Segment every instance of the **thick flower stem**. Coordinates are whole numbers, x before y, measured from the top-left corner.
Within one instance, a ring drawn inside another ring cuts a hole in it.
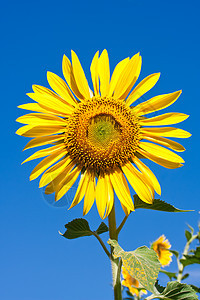
[[[120,267],[121,269],[121,263],[119,266],[119,259],[114,259],[113,256],[113,247],[111,247],[111,259],[112,275],[113,281],[114,295],[114,299],[117,300],[122,300],[121,283],[119,274],[120,270],[118,268]],[[114,204],[113,207],[108,217],[109,229],[109,233],[110,239],[112,239],[118,241],[118,237],[116,225],[115,210]]]

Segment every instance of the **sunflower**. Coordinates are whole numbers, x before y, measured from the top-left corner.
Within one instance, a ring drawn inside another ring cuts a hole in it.
[[[166,238],[165,235],[161,235],[157,240],[152,243],[151,247],[157,254],[160,262],[162,266],[162,267],[167,266],[169,265],[172,260],[171,258],[172,254],[169,250],[171,248],[171,244],[169,242]]]
[[[138,296],[143,294],[147,294],[147,291],[144,289],[140,289],[142,290],[138,289],[141,288],[138,280],[129,275],[128,271],[122,266],[122,273],[124,280],[122,280],[122,285],[128,287],[128,288],[131,293],[132,294]]]
[[[64,55],[62,64],[65,81],[53,73],[47,71],[47,79],[52,90],[38,85],[33,85],[33,92],[26,94],[36,102],[20,105],[19,108],[36,112],[19,117],[17,121],[26,125],[17,130],[17,134],[33,138],[24,149],[47,145],[51,146],[37,151],[23,162],[45,157],[34,169],[30,176],[30,181],[36,178],[44,172],[40,180],[39,187],[46,186],[45,193],[50,194],[55,192],[55,200],[62,198],[75,182],[79,181],[75,196],[70,207],[76,206],[84,197],[83,215],[87,214],[95,200],[100,217],[104,218],[108,216],[113,206],[115,192],[126,214],[134,210],[134,206],[127,181],[128,181],[143,202],[152,203],[154,196],[154,191],[161,193],[160,185],[154,174],[140,159],[146,158],[162,166],[172,169],[180,167],[184,162],[182,158],[169,149],[180,152],[186,150],[178,143],[165,137],[187,138],[191,135],[183,130],[171,127],[159,127],[163,125],[175,124],[184,120],[189,116],[181,113],[168,113],[148,118],[147,114],[158,111],[174,103],[180,95],[181,91],[160,95],[135,106],[131,105],[152,88],[159,79],[160,73],[152,74],[145,78],[132,90],[135,83],[139,76],[141,68],[141,57],[139,53],[118,63],[114,70],[111,79],[108,54],[105,49],[101,55],[97,52],[92,61],[90,69],[93,86],[93,92],[89,87],[87,80],[77,55],[72,50],[72,62]]]

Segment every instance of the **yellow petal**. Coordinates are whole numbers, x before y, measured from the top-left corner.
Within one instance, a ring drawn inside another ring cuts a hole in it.
[[[87,176],[89,176],[88,182],[87,186],[84,200],[83,215],[86,215],[88,213],[92,206],[94,202],[95,198],[95,177],[94,175],[89,173]]]
[[[57,101],[59,104],[61,103],[65,104],[68,108],[69,109],[73,111],[74,109],[74,105],[70,104],[71,103],[66,102],[66,100],[62,98],[51,90],[45,87],[38,85],[33,85],[32,87],[34,92],[36,93],[34,94],[41,94],[39,95],[45,97],[51,101],[51,98],[55,103],[55,99],[57,99]]]
[[[65,157],[67,158],[63,159],[55,165],[46,171],[42,176],[40,180],[39,186],[40,188],[46,185],[50,182],[54,180],[61,172],[65,172],[66,173],[70,172],[74,165],[74,163],[71,163],[71,161],[70,157]]]
[[[25,133],[33,129],[35,127],[31,125],[26,125],[21,127],[16,131],[16,134],[23,136],[25,135],[23,134],[27,134]]]
[[[50,194],[54,193],[54,192],[59,190],[59,189],[62,185],[62,183],[64,180],[67,174],[66,172],[63,172],[61,173],[53,180],[48,184],[45,190],[45,194],[49,195]]]
[[[44,149],[38,151],[33,154],[25,160],[22,163],[22,164],[29,161],[39,158],[47,156],[54,153],[54,152],[58,152],[57,151],[65,148],[65,145],[62,144],[60,145],[61,144],[54,146]]]
[[[80,181],[75,195],[72,203],[70,207],[68,208],[70,209],[79,203],[83,198],[85,194],[87,187],[89,179],[89,177],[86,170],[85,173],[81,175]]]
[[[126,101],[127,105],[131,105],[134,102],[139,98],[142,96],[152,88],[154,87],[154,86],[157,82],[160,76],[160,73],[154,73],[156,74],[152,74],[147,77],[140,82],[131,93]]]
[[[77,86],[77,84],[75,80],[71,63],[69,59],[64,55],[62,64],[63,74],[69,86],[78,99],[82,100],[84,97],[80,92]]]
[[[63,139],[64,141],[65,136],[61,134],[61,135],[48,136],[44,136],[32,139],[33,140],[30,140],[24,148],[23,150],[25,150],[36,147],[41,146],[48,144],[53,144],[55,142]]]
[[[156,136],[150,135],[143,135],[143,138],[152,142],[157,143],[164,146],[176,151],[180,152],[185,151],[185,148],[180,144],[174,141],[164,138]]]
[[[30,137],[34,137],[47,136],[53,134],[59,133],[63,133],[64,131],[63,126],[40,126],[26,125],[20,128],[16,131],[16,134],[23,136]]]
[[[176,101],[180,95],[182,91],[178,91],[176,92],[167,94],[156,96],[152,98],[151,99],[139,104],[135,107],[133,108],[133,112],[137,114],[138,115],[143,115],[156,111],[163,109],[167,107]]]
[[[138,74],[138,66],[141,62],[141,59],[138,52],[138,54],[134,55],[126,65],[122,72],[120,77],[116,85],[114,95],[116,98],[120,98],[127,90],[128,89],[134,85],[132,83],[137,80]]]
[[[141,70],[142,63],[142,59],[140,55],[139,58],[139,59],[136,65],[135,70],[136,68],[135,74],[133,78],[125,92],[120,96],[121,101],[122,100],[126,98],[130,92],[132,88],[136,82],[140,74]]]
[[[97,182],[96,191],[96,203],[99,214],[102,219],[104,218],[104,215],[107,204],[108,198],[108,192],[107,181],[104,176],[102,176],[100,175]]]
[[[112,97],[117,83],[121,75],[121,74],[125,67],[128,63],[130,59],[129,58],[129,57],[119,62],[116,66],[114,70],[111,78],[109,90],[108,97]]]
[[[49,84],[54,91],[65,100],[70,104],[74,106],[76,106],[77,101],[75,99],[67,85],[60,77],[55,74],[51,72],[47,72],[47,79],[49,83]]]
[[[167,137],[183,138],[187,138],[191,136],[192,135],[188,132],[184,130],[176,128],[170,127],[161,127],[155,128],[157,127],[151,128],[143,127],[145,128],[141,128],[141,132],[145,134],[146,135],[150,134],[158,136]]]
[[[160,165],[166,168],[173,169],[178,168],[182,166],[184,165],[180,163],[178,163],[172,162],[168,160],[158,157],[157,156],[152,154],[153,153],[148,153],[148,152],[141,149],[138,150],[140,154],[146,158],[147,158]]]
[[[109,175],[110,179],[116,194],[122,204],[128,208],[126,209],[134,210],[134,206],[132,200],[130,196],[130,192],[128,188],[128,191],[127,188],[124,184],[123,174],[122,174],[121,170],[117,169],[116,171]]]
[[[104,218],[106,218],[110,213],[112,209],[114,202],[114,193],[112,185],[110,179],[108,175],[105,175],[105,179],[107,183],[107,190],[108,194],[107,201],[107,205],[106,212]]]
[[[38,85],[32,85],[32,88],[35,93],[40,93],[44,95],[49,95],[53,96],[58,97],[53,91],[45,87]]]
[[[126,216],[130,216],[129,215],[131,211],[129,208],[128,210],[126,206],[125,206],[120,202],[123,210]]]
[[[158,145],[156,145],[152,143],[144,142],[140,142],[139,144],[140,148],[141,148],[147,152],[156,156],[162,159],[168,160],[175,163],[184,163],[184,160],[178,155],[173,152]]]
[[[99,95],[99,85],[98,68],[98,61],[99,51],[97,51],[96,54],[95,54],[90,67],[91,74],[94,90],[94,92],[95,96]]]
[[[159,183],[156,177],[150,169],[142,162],[135,156],[133,159],[133,161],[142,173],[149,178],[152,183],[155,190],[160,196],[161,194],[161,188]]]
[[[80,169],[79,167],[75,167],[65,178],[63,182],[62,180],[62,186],[57,192],[56,190],[55,199],[57,201],[63,197],[72,186],[75,182],[77,179],[79,175],[81,170]]]
[[[73,108],[68,104],[66,102],[64,103],[62,102],[60,96],[59,99],[49,94],[45,95],[44,95],[40,93],[28,93],[27,95],[32,99],[36,101],[40,104],[46,106],[46,107],[54,110],[66,115],[67,116],[73,112],[74,108]]]
[[[73,70],[74,75],[77,86],[80,92],[84,97],[85,99],[89,99],[90,97],[89,88],[88,83],[81,65],[79,60],[75,52],[73,51],[71,51],[72,58],[72,62]]]
[[[109,88],[110,76],[110,72],[109,61],[108,54],[106,50],[107,49],[104,49],[98,61],[98,70],[100,81],[100,87],[101,95],[102,97],[106,97],[108,94]]]
[[[37,125],[46,126],[58,126],[56,125],[66,126],[66,120],[63,119],[58,117],[47,114],[33,113],[31,113],[20,117],[16,119],[17,122],[25,124],[39,126]]]
[[[140,120],[140,124],[145,126],[155,126],[166,125],[175,124],[181,122],[185,120],[190,116],[182,113],[167,113],[165,114],[150,118],[148,118]]]
[[[131,185],[135,191],[141,199],[143,201],[148,203],[152,203],[153,201],[151,193],[148,188],[146,184],[144,183],[140,174],[139,173],[129,161],[125,166],[122,167],[122,169],[128,180]]]
[[[26,104],[20,105],[17,107],[23,109],[27,110],[39,112],[55,115],[66,117],[66,114],[64,113],[62,113],[44,106],[45,105],[41,105],[38,103],[28,103]]]
[[[63,151],[63,149],[56,152],[51,155],[50,155],[44,159],[35,167],[30,176],[30,181],[35,179],[36,178],[48,168],[52,165],[57,161],[63,157],[66,153],[66,152],[65,148]]]

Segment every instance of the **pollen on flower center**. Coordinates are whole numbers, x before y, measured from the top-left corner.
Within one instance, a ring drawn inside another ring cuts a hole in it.
[[[126,163],[128,159],[131,159],[136,151],[139,141],[139,131],[140,127],[137,117],[132,112],[129,106],[126,105],[123,101],[112,98],[93,97],[93,98],[79,104],[74,113],[69,117],[65,135],[65,143],[70,156],[75,162],[83,168],[88,168],[98,173],[103,172],[109,173],[113,168],[121,166]]]
[[[111,146],[109,145],[120,140],[121,133],[120,124],[117,122],[115,120],[111,115],[98,115],[92,118],[91,117],[90,123],[88,127],[88,132],[87,136],[89,143],[97,147],[102,148],[102,150],[107,148]]]

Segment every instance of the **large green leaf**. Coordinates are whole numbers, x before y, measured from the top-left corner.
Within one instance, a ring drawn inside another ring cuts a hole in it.
[[[192,287],[186,284],[184,284],[174,281],[168,283],[166,288],[165,289],[161,294],[161,295],[156,298],[162,299],[171,300],[198,300],[198,297]]]
[[[114,247],[114,251],[113,256],[116,257],[121,257],[122,259],[122,263],[123,265],[131,276],[139,281],[143,288],[144,288],[152,292],[154,291],[154,285],[158,275],[161,265],[156,254],[154,250],[150,249],[145,246],[143,246],[139,248],[134,251],[128,252],[124,251],[119,245],[117,241],[109,239],[107,243]]]
[[[79,218],[78,219],[74,219],[74,220],[70,222],[65,225],[65,228],[67,228],[66,232],[61,236],[63,236],[68,239],[74,239],[80,237],[95,235],[94,234],[93,230],[92,232],[91,230],[88,223],[85,219]],[[108,227],[102,222],[96,231],[95,231],[98,235],[108,231]]]
[[[69,239],[74,239],[80,237],[86,236],[90,236],[92,235],[92,231],[91,231],[88,223],[85,219],[79,218],[80,219],[75,219],[65,225],[65,228],[67,228],[66,232],[62,235],[66,238]]]
[[[184,255],[184,258],[179,261],[185,266],[197,263],[198,264],[200,264],[200,246],[195,249],[197,250],[194,250],[193,254]]]
[[[141,208],[155,210],[169,212],[189,212],[193,210],[184,210],[175,208],[174,206],[163,201],[159,199],[154,199],[153,203],[151,204],[146,203],[141,200],[138,196],[139,195],[134,195],[134,203],[135,209],[137,209]]]

